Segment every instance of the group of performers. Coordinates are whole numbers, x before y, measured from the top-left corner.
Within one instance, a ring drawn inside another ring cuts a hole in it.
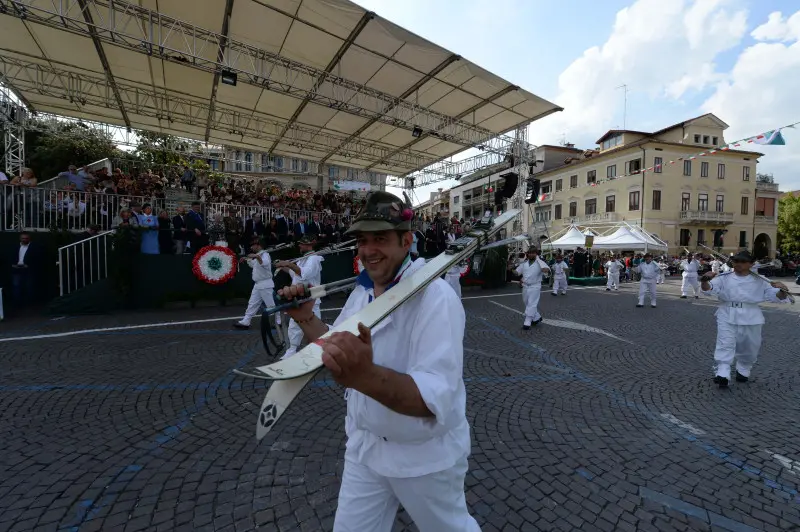
[[[322,360],[336,382],[344,387],[347,406],[345,464],[334,525],[335,532],[385,532],[391,531],[400,503],[421,531],[456,532],[481,530],[467,508],[464,486],[471,446],[463,371],[465,312],[456,286],[464,265],[454,265],[444,279],[434,280],[371,330],[359,323],[358,334],[337,331],[324,339]],[[356,239],[360,270],[354,287],[332,327],[336,327],[424,266],[426,259],[412,257],[411,207],[388,192],[371,192],[347,233]],[[746,382],[758,355],[764,318],[757,303],[784,300],[786,286],[749,275],[752,257],[745,252],[734,255],[732,271],[707,274],[700,281],[703,292],[720,299],[714,383],[726,387],[735,358],[737,382]],[[321,320],[319,300],[308,298],[308,285],[319,285],[323,258],[312,253],[314,241],[310,238],[301,242],[301,259],[273,264],[259,241],[253,241],[250,254],[242,258],[252,266],[254,287],[245,315],[235,326],[247,329],[261,305],[275,306],[273,268],[291,273],[291,284],[277,291],[279,298],[301,302],[285,312],[291,321],[286,356],[294,355],[303,341],[316,342],[331,328]],[[549,266],[532,245],[515,271],[521,278],[525,312],[523,328],[527,330],[543,321],[538,309],[543,275],[554,275],[553,295],[566,294],[568,266],[561,255]],[[651,306],[656,307],[656,285],[664,271],[648,252],[636,269],[641,277],[638,308],[644,305],[645,295],[649,295]],[[620,264],[616,258],[605,263],[609,278],[607,289],[617,288]],[[694,287],[697,271],[690,256],[683,269],[685,286]]]

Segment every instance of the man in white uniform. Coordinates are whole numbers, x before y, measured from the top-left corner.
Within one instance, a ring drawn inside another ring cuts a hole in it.
[[[728,386],[732,363],[736,357],[736,373],[735,378],[737,382],[747,382],[752,368],[757,359],[761,344],[761,329],[765,321],[763,314],[758,304],[764,302],[781,302],[786,300],[786,294],[780,289],[787,289],[783,283],[775,282],[771,283],[749,274],[754,260],[748,251],[743,251],[733,256],[733,272],[719,274],[709,273],[703,277],[702,287],[704,294],[717,296],[720,304],[716,313],[718,330],[714,358],[717,366],[714,381],[721,389]]]
[[[251,254],[241,257],[239,262],[247,262],[252,269],[252,278],[254,284],[244,317],[238,322],[234,323],[234,327],[241,329],[249,329],[252,318],[258,313],[261,308],[262,303],[269,308],[275,306],[273,295],[274,289],[271,260],[269,253],[265,251],[258,237],[254,237],[251,243]]]
[[[276,264],[276,268],[288,270],[292,278],[292,285],[304,283],[313,286],[321,285],[322,264],[324,257],[317,255],[312,255],[316,241],[315,235],[307,233],[298,241],[299,250],[305,256],[296,262],[288,261],[281,261]],[[303,341],[303,330],[294,319],[290,319],[288,327],[288,334],[289,346],[281,359],[288,358],[297,352]],[[321,301],[316,299],[313,309],[314,316],[321,317]]]
[[[720,260],[715,257],[710,263],[712,273],[716,274],[720,274],[720,269],[723,264]]]
[[[537,250],[531,245],[526,252],[526,260],[521,263],[516,269],[516,274],[521,275],[522,293],[523,302],[525,305],[525,316],[523,326],[524,331],[530,329],[530,325],[536,325],[543,320],[538,311],[538,306],[541,294],[542,276],[543,272],[550,272],[549,266],[542,260],[538,256]]]
[[[620,271],[625,268],[618,259],[612,256],[605,264],[605,268],[607,273],[607,278],[608,278],[606,291],[610,291],[611,289],[618,290]]]
[[[567,292],[567,275],[569,268],[565,261],[564,262],[563,257],[560,253],[556,255],[556,259],[552,269],[553,269],[553,288],[552,295],[556,296],[559,291],[565,296]]]
[[[461,265],[456,264],[447,271],[445,275],[445,280],[452,288],[455,292],[459,299],[462,297],[460,281],[461,275],[465,270],[465,267]]]
[[[686,299],[690,286],[693,290],[695,299],[699,299],[700,285],[698,278],[699,261],[693,259],[693,255],[689,254],[686,260],[681,262],[682,275],[681,298]]]
[[[472,532],[481,530],[468,511],[463,488],[471,449],[463,371],[463,341],[466,319],[462,304],[444,280],[438,278],[371,330],[359,323],[359,336],[346,332],[334,333],[323,341],[323,362],[338,383],[347,388],[346,446],[344,470],[333,528],[335,532],[391,532],[400,503],[422,532]],[[411,260],[409,252],[412,241],[409,222],[414,213],[399,198],[386,192],[371,192],[348,232],[358,236],[358,251],[365,267],[335,324],[340,324],[377,297],[381,297],[405,276],[410,276],[425,265],[424,259]],[[289,311],[313,342],[329,329],[312,311],[311,301]],[[304,297],[303,285],[295,285],[279,292],[287,299]]]
[[[635,268],[636,271],[640,276],[639,298],[636,306],[640,308],[644,306],[645,293],[649,293],[650,304],[652,308],[656,308],[656,286],[658,277],[661,273],[658,265],[652,261],[652,256],[649,252],[644,254],[644,262],[640,262]]]
[[[665,284],[665,277],[668,266],[665,261],[663,255],[659,260],[657,264],[659,270],[659,274],[657,279],[656,284]]]

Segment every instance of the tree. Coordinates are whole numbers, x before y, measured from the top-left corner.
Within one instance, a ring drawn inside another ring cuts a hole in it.
[[[61,172],[66,171],[69,165],[73,164],[79,167],[107,158],[117,157],[121,153],[115,145],[112,139],[103,133],[75,122],[65,122],[57,126],[57,131],[41,131],[36,128],[32,128],[25,132],[26,165],[32,169],[41,182],[56,176]]]
[[[786,253],[796,253],[800,252],[800,196],[795,196],[790,194],[779,200],[778,221],[778,249]]]

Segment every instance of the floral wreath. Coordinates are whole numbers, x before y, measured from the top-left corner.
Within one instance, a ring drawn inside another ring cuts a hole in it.
[[[195,276],[206,283],[214,285],[224,284],[233,278],[236,273],[237,256],[233,251],[226,247],[216,246],[205,246],[194,256],[193,261],[192,270]]]

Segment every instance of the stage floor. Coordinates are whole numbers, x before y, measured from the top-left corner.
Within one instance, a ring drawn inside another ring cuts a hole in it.
[[[797,307],[767,305],[763,349],[751,382],[720,391],[711,382],[715,333],[714,302],[708,298],[678,300],[679,279],[660,287],[658,308],[635,309],[637,284],[625,284],[615,293],[592,287],[572,287],[567,296],[553,297],[543,290],[540,309],[546,321],[528,332],[521,329],[523,307],[518,286],[501,291],[463,290],[467,322],[464,369],[473,442],[466,498],[483,531],[548,529],[653,530],[786,530],[800,526],[800,381],[796,367],[799,333]],[[231,368],[266,361],[256,329],[240,332],[230,327],[244,308],[211,308],[72,318],[33,318],[2,323],[0,348],[0,530],[294,530],[331,530],[343,464],[345,407],[342,389],[323,373],[303,393],[276,429],[259,443],[255,438],[255,419],[266,385],[233,375]],[[334,320],[342,299],[324,302],[324,319]],[[395,530],[414,530],[406,514],[401,512]]]

